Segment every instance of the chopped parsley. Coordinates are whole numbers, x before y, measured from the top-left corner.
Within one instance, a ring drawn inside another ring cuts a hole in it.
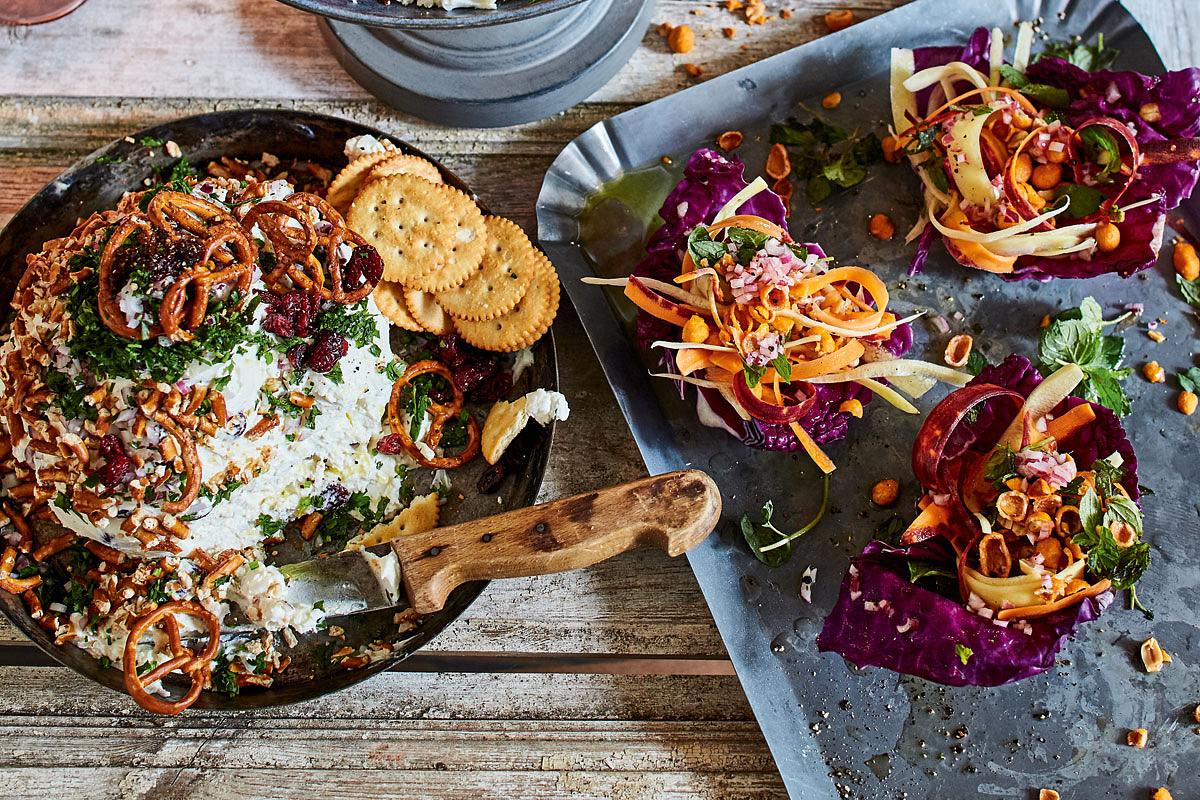
[[[273,537],[286,528],[289,523],[284,519],[275,519],[262,512],[257,518],[255,524],[259,527],[261,534],[264,539]]]
[[[202,486],[200,490],[200,496],[211,501],[212,505],[214,506],[230,499],[233,493],[245,483],[235,479],[230,479],[220,486],[215,492],[206,486]]]
[[[316,536],[320,538],[323,545],[339,550],[343,549],[350,540],[359,534],[370,530],[383,521],[389,500],[385,497],[381,497],[376,506],[372,507],[370,497],[362,492],[354,492],[341,507],[323,516],[316,530]]]
[[[238,347],[252,339],[250,325],[259,299],[251,299],[242,310],[233,310],[234,303],[213,303],[209,314],[217,320],[200,326],[191,341],[168,343],[161,338],[130,340],[113,333],[101,320],[97,305],[98,279],[94,273],[67,291],[67,308],[73,323],[73,334],[67,344],[70,354],[102,378],[120,377],[140,381],[148,374],[155,382],[174,383],[180,379],[189,365],[195,362],[210,364],[227,362]],[[71,267],[98,266],[99,254],[91,249],[72,257]]]
[[[97,408],[85,400],[88,393],[87,388],[65,373],[47,367],[43,380],[45,384],[56,396],[57,406],[68,420],[93,421],[98,420],[98,413]]]
[[[367,302],[364,300],[350,307],[336,302],[318,315],[314,328],[316,330],[326,329],[342,335],[360,348],[368,348],[372,355],[381,356],[381,350],[376,342],[379,334],[375,318],[367,308]]]
[[[165,143],[164,139],[148,136],[143,136],[138,139],[138,144],[143,147],[152,149],[163,146]]]
[[[213,663],[211,675],[211,685],[213,690],[231,697],[239,695],[240,689],[235,674],[231,668],[231,660],[223,653]]]

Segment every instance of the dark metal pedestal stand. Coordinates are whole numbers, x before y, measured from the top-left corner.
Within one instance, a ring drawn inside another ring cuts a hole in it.
[[[608,81],[628,60],[640,42],[649,23],[654,0],[586,0],[582,3],[537,16],[484,26],[428,30],[369,27],[327,18],[321,20],[322,30],[339,62],[358,82],[383,101],[401,111],[441,124],[469,127],[500,127],[546,118],[586,98]]]

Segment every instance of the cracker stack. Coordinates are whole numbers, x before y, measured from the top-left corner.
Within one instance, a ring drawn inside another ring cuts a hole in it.
[[[331,181],[327,197],[332,206],[345,213],[349,227],[377,249],[384,263],[383,279],[373,294],[380,311],[394,324],[406,330],[445,335],[456,331],[470,344],[490,351],[511,352],[533,345],[550,328],[560,303],[560,286],[554,267],[516,224],[504,218],[483,215],[471,197],[444,183],[436,165],[416,156],[388,150],[358,156]]]

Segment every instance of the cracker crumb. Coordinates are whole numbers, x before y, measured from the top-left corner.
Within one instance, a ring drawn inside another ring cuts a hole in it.
[[[1148,730],[1144,728],[1136,728],[1127,732],[1126,741],[1127,745],[1140,749],[1144,749],[1148,741]]]
[[[177,158],[181,157],[182,153],[181,149],[178,144],[172,140],[168,140],[165,145],[165,149],[168,155],[173,158]]]

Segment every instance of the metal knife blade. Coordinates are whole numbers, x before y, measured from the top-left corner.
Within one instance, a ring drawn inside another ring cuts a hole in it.
[[[314,605],[321,603],[328,616],[339,616],[387,608],[407,608],[408,602],[400,583],[400,567],[396,554],[389,550],[383,555],[377,555],[369,550],[343,552],[279,567],[288,579],[289,599],[296,603]]]

